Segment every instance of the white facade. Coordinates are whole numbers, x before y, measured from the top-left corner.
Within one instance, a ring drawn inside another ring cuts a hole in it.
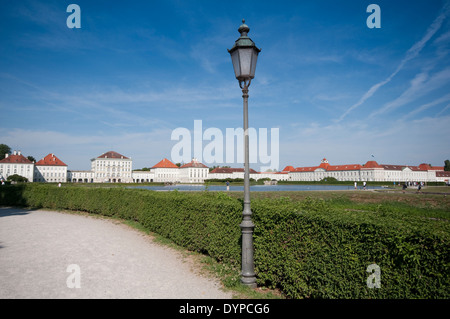
[[[34,163],[30,161],[22,155],[20,151],[15,151],[11,154],[5,154],[5,158],[0,161],[0,180],[6,180],[9,176],[17,174],[18,175],[27,178],[28,182],[33,182],[34,172]]]
[[[208,179],[244,179],[244,168],[227,168],[220,167],[215,169],[208,174]],[[290,176],[289,176],[288,172],[257,172],[251,168],[250,170],[249,178],[256,180],[267,178],[271,180],[281,181],[282,180],[289,180]]]
[[[63,183],[67,182],[67,166],[35,166],[34,173],[34,181],[37,182],[61,182]]]
[[[166,182],[175,183],[180,181],[179,172],[179,168],[152,168],[151,170],[154,174],[155,178],[154,181],[157,182]]]
[[[261,173],[254,174],[250,174],[250,178],[254,178],[256,180],[260,179],[269,178],[270,180],[281,181],[288,181],[290,177],[288,173],[286,172],[259,172]]]
[[[52,153],[48,155],[36,163],[34,167],[34,182],[59,182],[63,183],[67,182],[68,178],[67,171],[67,165],[64,163]]]
[[[175,183],[180,182],[179,169],[179,167],[166,158],[165,158],[159,162],[150,169],[150,171],[154,173],[154,182]]]
[[[299,167],[295,169],[291,166],[286,167],[283,171],[288,172],[289,180],[296,181],[319,181],[331,177],[335,178],[339,181],[364,181],[368,182],[372,181],[379,182],[432,182],[443,181],[444,178],[438,177],[438,173],[443,171],[443,167],[432,167],[427,164],[421,164],[418,166],[392,165],[379,164],[374,161],[370,161],[363,165],[356,164],[330,165],[326,159],[323,159],[320,165],[316,167]]]
[[[93,182],[129,183],[133,182],[132,173],[132,161],[131,159],[113,151],[111,151],[101,155],[97,158],[91,159],[91,170],[94,175]]]
[[[154,182],[155,180],[155,173],[151,171],[133,171],[132,174],[133,182],[136,183],[145,183]]]
[[[179,181],[182,183],[204,183],[205,180],[208,179],[209,168],[195,159],[194,158],[191,162],[184,165],[179,168]]]
[[[90,171],[85,171],[81,170],[73,171],[69,170],[68,173],[68,180],[69,182],[78,183],[93,183],[94,181],[94,172]]]

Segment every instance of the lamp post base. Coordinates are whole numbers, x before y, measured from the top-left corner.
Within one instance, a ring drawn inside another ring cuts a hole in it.
[[[250,218],[248,214],[244,213],[244,219],[240,225],[242,232],[242,263],[241,282],[242,284],[251,288],[256,288],[256,276],[254,271],[253,240],[253,233],[254,225]],[[251,210],[248,210],[250,213],[251,215]]]
[[[242,284],[248,287],[253,289],[257,287],[256,281],[255,277],[248,277],[248,278],[243,276],[241,279],[241,284]]]

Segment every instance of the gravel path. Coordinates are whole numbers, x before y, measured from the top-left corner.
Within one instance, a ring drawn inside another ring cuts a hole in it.
[[[195,273],[192,269],[191,263],[187,262],[181,253],[153,242],[152,238],[118,222],[86,216],[40,210],[30,210],[0,207],[0,298],[109,298],[204,299],[232,298],[231,293],[222,291],[218,282]]]

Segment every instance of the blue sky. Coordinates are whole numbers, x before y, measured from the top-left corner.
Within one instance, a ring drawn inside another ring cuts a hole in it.
[[[221,129],[242,127],[242,94],[236,81],[228,51],[240,35],[237,30],[243,17],[250,28],[249,36],[261,48],[255,78],[250,86],[249,113],[250,126],[256,128],[279,128],[279,170],[287,165],[314,166],[325,156],[331,164],[363,164],[372,158],[383,164],[417,165],[423,163],[441,166],[450,156],[450,1],[427,0],[413,1],[327,1],[219,1],[215,0],[113,1],[26,1],[0,1],[0,142],[39,159],[52,152],[73,169],[90,169],[90,159],[112,149],[133,159],[133,168],[151,167],[165,157],[170,158],[172,148],[177,142],[171,140],[171,133],[179,126],[193,131],[195,120],[202,120],[203,129],[213,127]],[[73,2],[81,7],[81,29],[68,29],[66,7]],[[381,28],[368,29],[366,8],[373,2],[381,7]],[[242,164],[230,163],[235,168]]]

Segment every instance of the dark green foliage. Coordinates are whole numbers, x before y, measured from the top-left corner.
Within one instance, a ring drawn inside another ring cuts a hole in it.
[[[9,181],[16,182],[28,182],[28,179],[25,177],[21,176],[17,174],[12,175],[8,176],[7,180]]]
[[[297,204],[287,199],[272,200],[254,201],[252,207],[256,226],[255,237],[255,256],[258,273],[259,283],[272,287],[279,287],[290,296],[296,298],[308,297],[313,298],[448,298],[450,294],[450,285],[448,273],[449,252],[449,229],[448,220],[427,220],[391,213],[387,208],[379,207],[375,210],[363,213],[340,210],[322,200],[306,200]],[[381,269],[381,289],[368,288],[366,282],[369,275],[366,270],[370,264],[377,264]]]
[[[449,218],[421,214],[417,211],[408,212],[405,206],[381,204],[350,207],[349,201],[344,198],[327,201],[309,198],[301,201],[293,201],[288,198],[252,200],[253,219],[256,225],[254,234],[255,266],[259,285],[280,289],[291,298],[450,298],[449,263]],[[0,186],[0,205],[17,205],[83,211],[137,221],[151,231],[161,235],[188,249],[207,254],[220,261],[240,269],[241,231],[239,227],[242,217],[242,202],[222,192],[158,192],[138,189],[81,187],[34,184]],[[366,283],[369,273],[365,271],[370,264],[377,264],[381,270],[381,288],[368,288]]]
[[[11,152],[11,150],[9,146],[5,144],[0,144],[0,160],[4,159],[6,154],[10,154]]]
[[[450,159],[449,161],[448,159],[444,161],[444,171],[450,171]]]

